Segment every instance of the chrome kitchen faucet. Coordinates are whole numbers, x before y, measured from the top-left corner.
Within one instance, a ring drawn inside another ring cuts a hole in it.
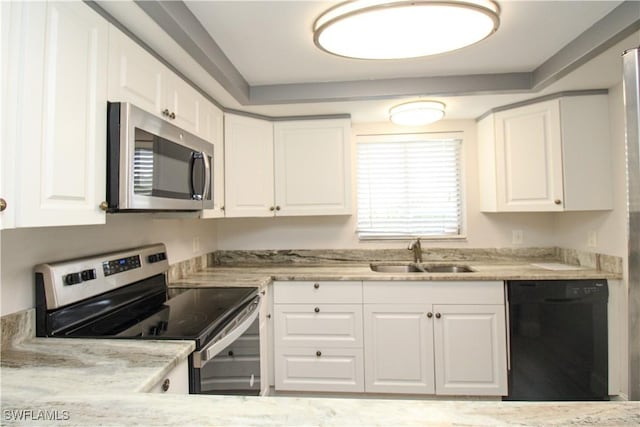
[[[413,251],[414,258],[414,262],[422,262],[422,254],[421,243],[419,238],[416,238],[416,240],[409,243],[408,248],[406,249]]]

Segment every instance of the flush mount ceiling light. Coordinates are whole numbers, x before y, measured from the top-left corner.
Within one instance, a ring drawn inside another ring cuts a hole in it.
[[[491,0],[357,0],[342,3],[330,9],[318,18],[314,24],[314,42],[321,49],[339,56],[363,59],[391,59],[410,58],[431,55],[450,51],[470,45],[484,39],[496,31],[499,25],[499,7]]]
[[[416,101],[400,104],[393,107],[389,110],[390,119],[395,125],[414,126],[424,125],[438,121],[444,117],[445,104],[437,101]]]

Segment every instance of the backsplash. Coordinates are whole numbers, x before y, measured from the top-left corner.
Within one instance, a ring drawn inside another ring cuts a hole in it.
[[[510,262],[516,260],[521,260],[527,262],[537,262],[554,260],[574,265],[578,265],[618,274],[622,274],[622,258],[609,255],[586,252],[570,249],[552,247],[541,248],[423,248],[423,262],[461,261],[500,262]],[[208,254],[207,266],[238,264],[249,265],[272,264],[315,264],[338,263],[359,263],[389,261],[401,261],[408,262],[412,260],[412,255],[410,251],[402,249],[374,249],[370,250],[286,250],[218,251]]]
[[[2,348],[8,348],[12,345],[35,336],[35,309],[28,309],[0,317],[0,328],[1,344]]]
[[[211,253],[203,255],[170,265],[168,272],[168,281],[171,282],[182,279],[190,274],[204,269],[209,266],[214,265],[214,253]]]

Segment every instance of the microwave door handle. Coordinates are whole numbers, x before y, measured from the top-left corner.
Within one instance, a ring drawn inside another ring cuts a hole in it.
[[[202,156],[204,165],[204,187],[202,197],[203,200],[206,200],[206,197],[209,192],[211,183],[211,166],[209,158],[205,152],[202,152]]]
[[[202,160],[206,169],[207,162],[203,159],[204,152],[192,152],[191,157],[191,186],[192,194],[191,196],[193,200],[203,200],[203,197],[206,192],[204,192],[201,194],[197,193],[195,184],[196,180],[195,172],[196,170],[195,165],[197,160],[202,159]],[[206,182],[203,187],[206,189]]]
[[[201,368],[206,362],[214,357],[236,340],[247,331],[260,314],[261,299],[258,295],[250,304],[252,305],[251,309],[253,310],[241,323],[220,339],[213,342],[201,350],[193,353],[193,364],[194,368]]]

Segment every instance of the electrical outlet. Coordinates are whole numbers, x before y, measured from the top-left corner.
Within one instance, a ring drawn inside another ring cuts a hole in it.
[[[193,238],[192,245],[192,249],[193,253],[196,253],[200,251],[200,240],[199,236],[194,236]]]
[[[523,244],[524,239],[523,236],[523,231],[521,230],[512,230],[512,243],[515,244]]]
[[[597,235],[596,231],[589,231],[588,234],[587,239],[587,243],[588,247],[594,248],[597,247]]]

